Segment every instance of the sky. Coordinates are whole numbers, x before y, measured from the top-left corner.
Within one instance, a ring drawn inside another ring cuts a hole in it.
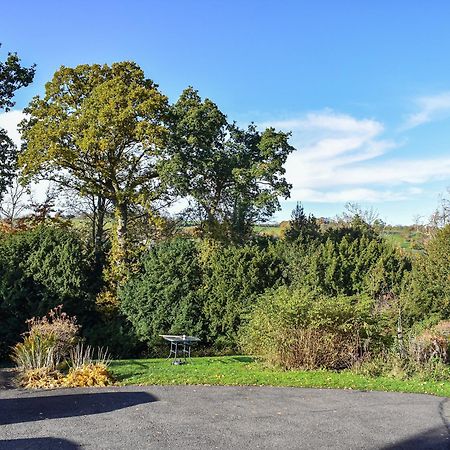
[[[163,1],[109,0],[63,2],[23,0],[19,2],[6,1],[2,4],[0,61],[8,51],[16,51],[26,66],[36,62],[37,68],[34,84],[18,92],[15,110],[0,115],[0,125],[20,140],[15,128],[23,109],[34,95],[42,95],[45,85],[59,66],[134,60],[173,102],[188,85],[194,86],[202,96],[212,99],[229,118],[244,126],[253,121],[260,127],[273,126],[280,130],[292,132],[291,143],[296,149],[286,162],[286,177],[292,185],[291,199],[281,202],[282,210],[272,219],[276,221],[288,218],[297,201],[302,202],[306,212],[319,216],[333,217],[342,212],[347,201],[378,210],[381,219],[392,224],[411,224],[421,215],[423,222],[431,214],[450,185],[450,67],[450,2],[436,0],[429,2],[409,0],[367,2],[351,1],[182,0]]]

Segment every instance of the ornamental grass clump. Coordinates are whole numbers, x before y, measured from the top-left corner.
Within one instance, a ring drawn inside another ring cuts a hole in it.
[[[22,371],[32,370],[45,368],[46,369],[54,369],[56,365],[55,362],[55,343],[54,339],[47,336],[43,336],[35,334],[31,334],[29,335],[25,335],[22,343],[18,343],[13,349],[12,358],[19,370]]]
[[[112,384],[113,381],[108,369],[110,362],[108,351],[98,347],[96,358],[94,349],[90,346],[86,346],[81,342],[70,350],[70,357],[68,362],[70,367],[67,375],[64,381],[64,386],[73,387],[106,386]]]
[[[58,365],[68,356],[71,348],[78,342],[79,338],[78,334],[80,327],[75,316],[69,317],[66,313],[62,311],[62,304],[49,311],[47,315],[41,318],[33,318],[27,321],[29,329],[28,335],[33,336],[40,336],[53,342],[55,364]]]
[[[70,317],[62,311],[62,306],[58,306],[50,311],[47,315],[41,318],[33,318],[28,321],[28,330],[23,336],[23,341],[13,347],[12,358],[19,371],[18,384],[23,387],[36,389],[45,388],[89,386],[104,386],[111,384],[112,380],[108,370],[109,358],[107,351],[98,348],[96,358],[93,348],[89,346],[85,347],[78,334],[80,327],[76,322],[76,317]]]

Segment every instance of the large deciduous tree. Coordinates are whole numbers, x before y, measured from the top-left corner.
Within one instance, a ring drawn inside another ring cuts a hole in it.
[[[7,111],[15,105],[13,98],[16,91],[20,88],[28,85],[32,82],[35,71],[35,67],[26,68],[21,65],[20,60],[16,53],[8,53],[6,60],[0,63],[0,111]],[[14,144],[7,134],[6,130],[0,128],[0,202],[5,191],[10,184],[15,175],[16,167],[17,150]]]
[[[114,207],[116,221],[115,228],[116,255],[114,259],[121,265],[127,260],[127,230],[129,209],[133,203],[148,206],[161,197],[162,193],[158,169],[167,135],[165,123],[168,110],[168,101],[153,81],[145,77],[143,70],[134,62],[121,62],[110,65],[80,65],[74,68],[61,67],[47,84],[44,98],[35,97],[26,110],[28,118],[22,125],[24,146],[19,156],[19,163],[25,176],[48,179],[75,190],[82,195],[94,195],[111,201]]]
[[[278,132],[270,127],[260,133],[253,124],[244,130],[228,122],[226,117],[213,102],[207,99],[202,100],[195,89],[187,88],[172,108],[172,131],[170,141],[170,148],[172,159],[171,182],[178,190],[179,194],[191,200],[190,210],[203,232],[207,235],[239,241],[249,234],[253,223],[269,218],[279,207],[278,197],[288,198],[290,187],[283,176],[285,171],[283,167],[288,155],[295,149],[288,143],[289,133]]]

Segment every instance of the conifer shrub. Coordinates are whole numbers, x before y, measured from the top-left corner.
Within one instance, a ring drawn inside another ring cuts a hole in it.
[[[81,323],[86,323],[92,314],[94,306],[94,297],[91,292],[90,279],[90,267],[85,248],[78,235],[72,230],[44,224],[35,228],[0,237],[0,359],[7,358],[10,349],[19,339],[21,334],[27,330],[26,320],[31,317],[43,316],[51,309],[63,303],[66,311],[69,315],[76,315]]]
[[[141,271],[130,278],[119,292],[120,305],[121,311],[131,323],[138,338],[152,347],[157,347],[161,342],[160,334],[179,334],[194,335],[204,338],[205,323],[203,312],[203,298],[201,293],[202,275],[198,255],[197,243],[193,239],[177,238],[170,240],[164,241],[156,245],[143,257]]]

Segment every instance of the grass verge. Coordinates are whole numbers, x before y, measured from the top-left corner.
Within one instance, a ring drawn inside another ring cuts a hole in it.
[[[226,357],[213,357],[193,358],[192,363],[178,366],[172,365],[170,361],[159,359],[118,360],[112,362],[110,368],[112,374],[120,385],[222,385],[282,386],[320,388],[328,388],[389,391],[432,394],[446,397],[450,397],[450,382],[435,382],[415,380],[401,380],[385,377],[379,377],[373,378],[355,374],[348,371],[339,372],[325,371],[286,371],[268,368],[249,357],[243,356],[230,356]]]

